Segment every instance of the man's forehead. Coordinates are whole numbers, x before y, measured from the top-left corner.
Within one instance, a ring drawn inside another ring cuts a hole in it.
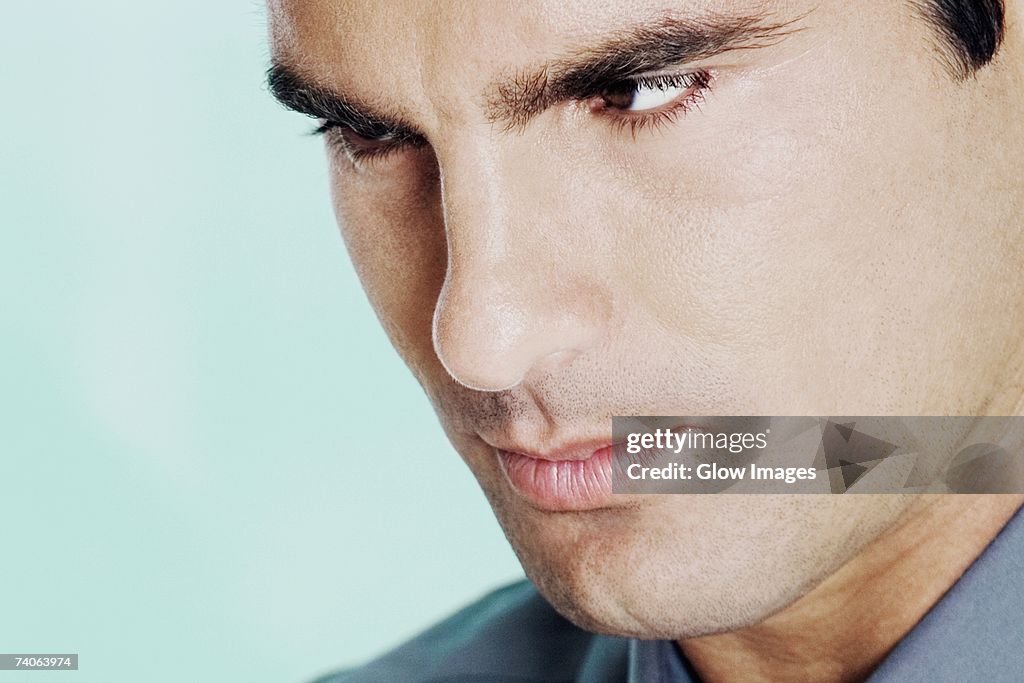
[[[601,36],[633,22],[667,15],[702,20],[715,16],[746,16],[784,14],[786,6],[800,3],[757,0],[633,0],[629,2],[609,2],[605,0],[507,0],[357,0],[268,0],[272,45],[275,59],[299,68],[344,63],[347,71],[363,70],[382,71],[391,63],[408,65],[450,61],[500,68],[527,58],[541,58],[558,55],[561,48]]]

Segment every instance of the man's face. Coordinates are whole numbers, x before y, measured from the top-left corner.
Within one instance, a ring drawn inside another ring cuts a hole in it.
[[[317,87],[344,98],[349,125],[326,131],[334,202],[342,233],[371,302],[394,344],[430,397],[450,438],[481,484],[530,577],[557,608],[591,630],[655,637],[685,637],[752,624],[801,596],[895,521],[909,503],[899,496],[608,496],[583,489],[574,463],[551,464],[546,458],[585,458],[611,440],[611,415],[919,415],[1009,413],[1015,408],[1009,365],[1022,321],[1021,241],[1014,190],[1020,171],[1002,150],[1024,138],[997,67],[961,84],[948,76],[937,53],[938,38],[909,2],[690,0],[484,2],[271,0],[274,60]]]

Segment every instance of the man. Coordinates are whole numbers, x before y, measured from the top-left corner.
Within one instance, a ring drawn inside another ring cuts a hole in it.
[[[1020,415],[1024,405],[1024,187],[1024,3],[989,0],[758,1],[666,0],[560,2],[271,0],[272,90],[286,105],[318,118],[328,151],[335,210],[358,274],[391,340],[432,400],[448,436],[483,487],[531,582],[493,594],[405,646],[338,681],[905,680],[1018,680],[1024,667],[1023,520],[1013,520],[1021,495],[612,495],[603,465],[615,415]]]

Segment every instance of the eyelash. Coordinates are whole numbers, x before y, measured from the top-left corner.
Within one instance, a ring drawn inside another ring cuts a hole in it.
[[[347,155],[353,163],[363,163],[385,157],[403,147],[411,147],[416,148],[424,146],[426,142],[422,138],[412,135],[404,135],[394,136],[390,139],[366,137],[369,141],[385,143],[373,149],[363,150],[357,149],[344,136],[347,131],[359,136],[359,134],[346,125],[327,120],[310,132],[314,136],[327,136],[328,144]]]
[[[711,72],[702,70],[677,74],[664,74],[629,78],[606,86],[606,91],[616,86],[628,83],[634,88],[684,88],[689,91],[663,108],[633,113],[618,111],[600,102],[591,108],[605,117],[617,132],[628,131],[634,139],[644,130],[656,130],[675,121],[680,117],[699,107],[710,90],[712,79]],[[609,110],[617,112],[608,115]],[[601,98],[600,94],[593,97]]]
[[[606,120],[618,132],[627,131],[634,139],[644,130],[655,130],[676,120],[701,104],[710,90],[713,79],[709,71],[700,70],[691,72],[632,77],[609,83],[599,92],[577,101]],[[371,142],[385,143],[371,149],[358,149],[344,137],[346,131],[359,135],[346,125],[327,120],[313,130],[312,135],[334,135],[328,138],[330,144],[346,154],[353,163],[364,163],[384,158],[404,147],[419,148],[427,144],[425,140],[415,135],[399,135],[391,139],[366,137]],[[596,101],[607,97],[608,92],[626,85],[632,88],[684,88],[691,91],[660,109],[631,113],[608,106],[607,101]]]

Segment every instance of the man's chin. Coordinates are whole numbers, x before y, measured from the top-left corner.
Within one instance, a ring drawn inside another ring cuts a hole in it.
[[[871,524],[851,524],[846,542],[826,547],[821,541],[823,529],[845,517],[848,524],[858,518],[863,506],[837,505],[829,496],[706,496],[646,496],[637,505],[580,512],[556,513],[539,510],[516,498],[504,498],[494,506],[499,520],[529,578],[556,610],[586,631],[618,636],[678,640],[736,630],[761,622],[808,593],[881,531],[882,519],[874,519]]]
[[[737,590],[714,576],[698,582],[659,567],[657,563],[634,559],[636,554],[644,551],[643,544],[633,545],[621,539],[599,544],[590,552],[581,552],[577,559],[550,560],[553,550],[516,549],[521,558],[543,556],[547,561],[523,563],[527,575],[547,601],[563,616],[586,631],[621,637],[680,640],[740,629],[760,622],[802,596],[801,587],[791,586],[784,592],[777,583],[771,590],[738,591],[746,594],[742,600],[728,599],[719,601],[709,597],[728,593],[730,598],[737,597]],[[608,547],[614,542],[618,546],[614,551]]]
[[[496,507],[500,521],[529,579],[556,610],[579,627],[590,632],[623,637],[674,639],[697,636],[741,626],[760,615],[747,615],[745,622],[734,612],[720,615],[717,619],[695,623],[677,618],[681,614],[695,615],[687,603],[701,595],[701,589],[682,590],[671,569],[659,566],[665,553],[654,546],[658,541],[642,532],[650,526],[645,520],[656,511],[633,507],[605,508],[580,512],[552,512],[538,509],[520,499],[512,499]]]

